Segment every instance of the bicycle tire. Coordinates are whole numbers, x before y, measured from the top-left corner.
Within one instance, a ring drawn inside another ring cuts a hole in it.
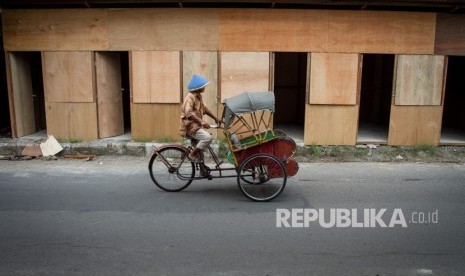
[[[150,160],[148,168],[149,168],[150,176],[155,185],[164,191],[173,192],[178,192],[186,188],[191,184],[195,174],[195,165],[187,159],[188,150],[174,146],[172,147],[166,147],[161,149],[153,154]]]
[[[237,178],[238,186],[243,195],[254,201],[269,201],[274,199],[281,194],[285,187],[287,180],[287,175],[284,167],[281,161],[273,155],[259,153],[251,156],[242,162],[239,168]]]

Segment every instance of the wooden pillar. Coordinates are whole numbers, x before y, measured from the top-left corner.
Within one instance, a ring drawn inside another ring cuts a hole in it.
[[[361,54],[319,53],[310,53],[309,79],[308,82],[309,92],[305,124],[304,143],[307,145],[317,144],[318,145],[355,145],[357,136],[358,116],[357,96],[359,92],[361,74],[360,70]]]
[[[417,145],[421,144],[438,145],[440,139],[443,105],[444,81],[446,65],[446,60],[444,56],[424,55],[400,55],[396,57],[394,88],[394,98],[392,103],[388,143],[390,145]]]

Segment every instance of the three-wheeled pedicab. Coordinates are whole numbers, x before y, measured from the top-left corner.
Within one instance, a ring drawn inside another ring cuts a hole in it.
[[[158,187],[166,191],[175,192],[183,190],[191,184],[194,180],[236,177],[239,188],[246,197],[255,201],[268,201],[277,197],[285,187],[287,178],[295,175],[298,170],[298,164],[292,157],[296,149],[296,143],[282,131],[274,130],[272,126],[274,109],[274,92],[247,92],[225,100],[222,121],[223,126],[217,128],[222,128],[229,147],[228,160],[233,166],[222,163],[210,146],[205,150],[210,153],[213,165],[208,166],[205,162],[199,163],[190,162],[187,156],[197,142],[191,138],[191,145],[187,147],[179,144],[167,144],[154,149],[149,164],[150,177]]]

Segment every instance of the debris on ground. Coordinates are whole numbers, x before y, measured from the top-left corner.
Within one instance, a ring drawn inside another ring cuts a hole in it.
[[[29,156],[36,157],[42,156],[42,151],[39,145],[29,145],[25,147],[24,148],[21,154],[21,155],[25,156]]]
[[[64,149],[63,148],[60,144],[54,137],[53,135],[49,135],[47,140],[43,143],[40,144],[41,152],[42,150],[42,155],[45,157],[49,156],[53,156],[62,151]]]
[[[96,155],[94,154],[65,154],[63,157],[66,159],[85,159],[87,161],[91,161],[95,159],[96,157]]]
[[[15,155],[13,156],[0,156],[0,160],[17,161],[25,161],[35,159],[35,157],[34,156],[20,155]]]

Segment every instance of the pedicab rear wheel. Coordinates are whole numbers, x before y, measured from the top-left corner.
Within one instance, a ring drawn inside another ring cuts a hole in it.
[[[279,159],[272,155],[259,153],[249,157],[240,164],[237,178],[238,186],[243,195],[254,201],[270,201],[277,197],[285,188],[287,177],[285,169],[282,163]]]

